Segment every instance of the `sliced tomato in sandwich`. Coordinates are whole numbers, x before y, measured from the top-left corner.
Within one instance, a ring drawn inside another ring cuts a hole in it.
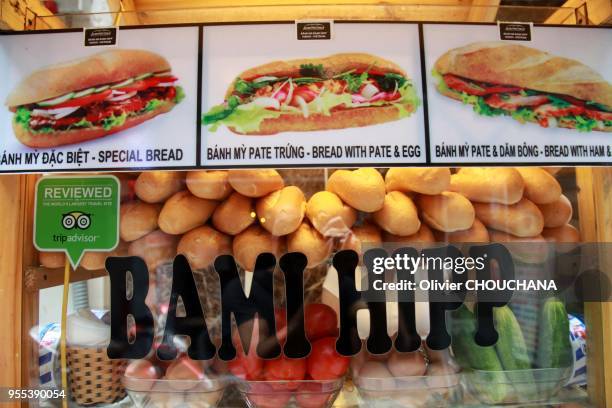
[[[53,109],[68,107],[78,107],[87,105],[91,103],[105,100],[111,93],[112,91],[109,89],[104,91],[97,93],[92,94],[77,98],[73,98],[61,103],[52,106]]]

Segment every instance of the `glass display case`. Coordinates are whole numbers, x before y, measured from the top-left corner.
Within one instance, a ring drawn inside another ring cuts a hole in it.
[[[612,405],[612,311],[611,301],[612,181],[610,142],[603,137],[610,131],[610,58],[605,53],[609,28],[575,28],[593,22],[588,8],[516,6],[471,2],[450,5],[368,1],[238,5],[220,3],[139,8],[134,0],[104,11],[47,15],[12,10],[27,31],[46,30],[37,35],[5,35],[0,58],[19,56],[7,66],[6,103],[12,116],[0,116],[4,130],[13,129],[25,162],[4,145],[0,181],[1,231],[0,316],[6,327],[0,334],[0,401],[25,406],[226,407],[456,407],[505,406],[604,407]],[[117,219],[97,217],[73,206],[62,218],[61,232],[81,233],[95,222],[119,237],[110,250],[85,250],[82,258],[41,247],[34,237],[46,220],[38,217],[41,180],[68,180],[56,177],[110,177],[117,182]],[[99,57],[91,72],[115,58],[131,73],[109,79],[63,79],[39,92],[31,89],[58,74],[66,45],[91,41],[86,29],[108,30],[120,26],[102,52],[142,51],[139,56]],[[526,70],[499,80],[470,78],[460,65],[489,72],[486,65],[495,59]],[[580,49],[571,38],[590,38],[592,59],[576,62],[563,49]],[[545,64],[551,59],[581,78],[567,78]],[[523,29],[527,21],[530,49],[510,31]],[[578,91],[557,84],[584,78],[589,83]],[[337,46],[311,41],[309,30],[319,31]],[[72,159],[53,163],[41,157],[61,152]],[[471,46],[494,35],[498,45]],[[112,110],[93,117],[93,103]],[[424,263],[402,268],[398,257]],[[464,285],[486,279],[491,288]],[[474,62],[468,58],[484,49],[488,53]],[[536,75],[527,70],[540,64],[547,67]],[[508,45],[511,56],[494,53]],[[24,63],[40,69],[21,73]],[[301,51],[324,57],[304,59]],[[545,78],[554,85],[531,85]],[[64,126],[59,121],[82,116]],[[494,21],[511,21],[509,29]],[[557,37],[570,45],[554,44]]]

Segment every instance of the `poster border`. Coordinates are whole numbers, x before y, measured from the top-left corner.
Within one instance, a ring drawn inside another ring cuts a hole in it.
[[[375,163],[306,163],[297,165],[289,163],[271,164],[245,164],[237,163],[230,165],[202,165],[201,143],[202,131],[200,122],[202,98],[202,75],[204,51],[203,46],[204,27],[225,26],[288,25],[296,24],[294,20],[248,21],[161,24],[117,26],[119,30],[135,30],[161,28],[198,27],[198,48],[197,65],[198,77],[197,81],[196,152],[195,165],[177,166],[155,166],[61,169],[44,169],[0,170],[0,174],[58,173],[65,172],[77,173],[86,172],[127,172],[149,170],[195,170],[245,168],[268,168],[272,167],[282,169],[325,168],[385,167],[474,167],[483,166],[496,167],[523,166],[544,166],[559,165],[575,167],[606,167],[612,165],[612,161],[596,162],[543,162],[527,161],[505,162],[486,161],[482,162],[431,162],[427,88],[427,79],[425,63],[424,25],[496,26],[498,22],[466,22],[387,20],[332,20],[334,24],[394,24],[417,25],[419,37],[423,107],[424,111],[425,153],[425,162],[387,163],[383,162]],[[0,30],[0,37],[5,36],[72,33],[83,32],[84,28],[77,28],[14,31]],[[576,29],[612,29],[612,26],[592,25],[580,25],[546,24],[533,24],[533,28],[546,27]]]

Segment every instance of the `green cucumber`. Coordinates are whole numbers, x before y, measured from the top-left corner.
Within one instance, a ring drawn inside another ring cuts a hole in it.
[[[103,92],[104,91],[108,89],[110,89],[110,85],[103,85],[103,86],[95,88],[94,92],[97,93]]]
[[[87,96],[94,93],[96,90],[95,86],[75,93],[74,94],[73,98],[77,98],[85,96]]]
[[[161,77],[170,75],[171,73],[171,71],[162,71],[164,72],[154,73],[153,76],[157,77]]]
[[[141,80],[152,76],[154,74],[152,73],[146,73],[139,75],[135,77],[135,80]]]
[[[507,305],[502,307],[497,307],[493,309],[493,315],[496,329],[499,336],[497,341],[494,347],[507,376],[510,380],[517,392],[519,399],[530,399],[537,395],[538,389],[533,375],[531,363],[527,348],[521,328],[512,310]]]
[[[550,298],[543,304],[540,316],[540,321],[537,360],[537,364],[539,368],[562,368],[571,366],[573,361],[572,352],[572,348],[569,337],[569,325],[567,312],[563,303],[558,298]]]
[[[507,385],[508,381],[494,346],[481,347],[475,342],[474,337],[476,330],[476,321],[473,313],[463,305],[453,313],[452,330],[451,328],[453,352],[455,356],[459,357],[459,362],[467,362],[470,368],[479,371],[468,374],[468,378],[472,384],[476,392],[485,397],[493,403],[498,403],[503,401],[506,397],[508,392]]]
[[[42,106],[53,106],[67,101],[73,98],[75,94],[74,91],[56,98],[50,99],[48,99],[44,101],[38,102],[37,105]]]
[[[123,87],[133,83],[134,82],[134,78],[130,78],[121,82],[111,86],[111,89],[115,89]]]
[[[505,370],[527,370],[532,368],[523,334],[519,324],[512,310],[507,306],[493,308],[493,312],[496,329],[499,335],[495,348],[504,369]]]

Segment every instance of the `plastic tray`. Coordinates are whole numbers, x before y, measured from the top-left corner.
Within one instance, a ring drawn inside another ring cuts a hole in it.
[[[337,397],[344,384],[344,377],[333,380],[311,380],[289,381],[240,381],[236,382],[236,387],[243,397],[248,406],[252,408],[278,408],[289,407],[312,408],[326,408],[331,406]]]
[[[371,406],[398,407],[451,407],[461,403],[463,398],[460,374],[452,374],[382,378],[373,378],[358,376],[354,377],[354,382],[365,405]]]
[[[222,378],[215,378],[203,380],[172,380],[160,379],[154,380],[123,377],[122,381],[128,395],[136,407],[141,408],[153,408],[190,407],[199,408],[216,407],[221,399],[229,380]]]
[[[547,401],[556,395],[569,379],[572,371],[571,367],[564,368],[553,368],[507,371],[490,371],[472,370],[463,374],[463,381],[472,396],[482,403],[494,405],[505,404],[520,404]]]

